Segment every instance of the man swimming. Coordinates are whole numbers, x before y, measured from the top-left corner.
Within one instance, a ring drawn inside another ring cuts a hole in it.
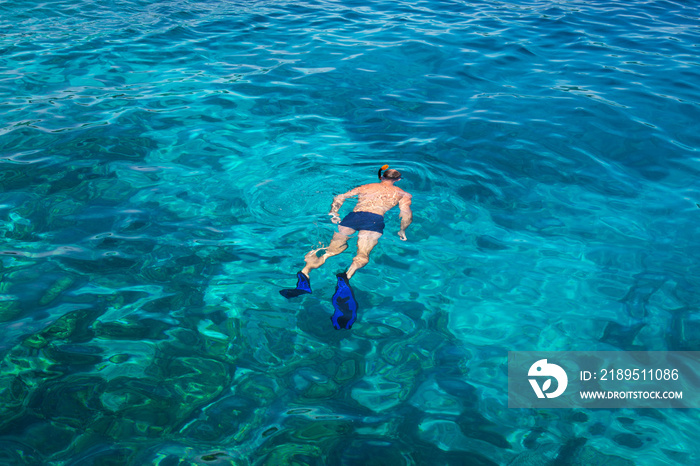
[[[342,253],[348,246],[349,237],[358,230],[357,253],[346,272],[337,275],[337,286],[332,300],[335,310],[331,320],[336,329],[345,328],[350,329],[356,318],[357,304],[349,281],[356,271],[369,263],[369,255],[383,233],[384,227],[384,214],[398,204],[400,209],[400,228],[398,234],[401,240],[407,241],[405,230],[412,222],[411,200],[412,196],[394,185],[402,178],[398,170],[388,169],[388,164],[378,170],[379,182],[363,185],[335,197],[329,214],[333,223],[338,224],[338,232],[334,233],[329,246],[310,251],[304,258],[306,265],[297,275],[297,287],[279,291],[287,299],[311,292],[309,275],[311,270],[321,267],[328,258]],[[358,201],[354,209],[341,221],[338,212],[346,199],[358,196]],[[318,256],[316,252],[325,250],[324,255]]]

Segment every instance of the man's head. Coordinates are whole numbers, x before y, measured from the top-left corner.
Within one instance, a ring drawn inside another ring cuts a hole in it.
[[[392,181],[397,181],[401,179],[401,173],[398,171],[393,169],[389,169],[385,171],[384,171],[381,177],[382,179]]]

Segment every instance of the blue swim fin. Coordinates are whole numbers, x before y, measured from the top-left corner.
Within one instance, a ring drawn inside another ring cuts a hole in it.
[[[340,330],[341,328],[350,329],[354,323],[357,317],[357,312],[358,306],[352,289],[349,284],[349,281],[345,273],[337,274],[338,279],[335,292],[332,298],[332,303],[335,311],[331,318],[334,328]]]
[[[288,299],[292,298],[297,297],[303,294],[308,294],[312,293],[310,285],[310,279],[305,275],[301,272],[297,272],[297,283],[296,288],[292,289],[285,289],[278,291],[281,295]]]

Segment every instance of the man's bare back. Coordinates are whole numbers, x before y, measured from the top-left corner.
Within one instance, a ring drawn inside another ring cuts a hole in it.
[[[358,187],[347,192],[347,193],[336,196],[331,207],[331,214],[336,213],[340,207],[347,198],[357,196],[357,204],[352,212],[371,212],[374,214],[383,215],[397,204],[401,204],[402,211],[411,204],[411,195],[402,189],[391,184],[379,183],[370,183]]]
[[[363,215],[372,214],[382,217],[389,210],[398,204],[400,208],[401,227],[398,234],[402,240],[406,240],[405,230],[412,222],[411,202],[412,198],[410,194],[395,186],[395,183],[401,179],[400,173],[395,170],[387,170],[384,176],[380,176],[380,182],[363,185],[355,188],[343,194],[337,195],[334,199],[329,213],[332,217],[332,223],[341,224],[339,228],[340,232],[346,235],[350,235],[355,231],[350,229],[343,229],[344,224],[338,214],[339,209],[347,198],[357,196],[359,201],[352,212]],[[371,232],[378,232],[380,237],[384,227],[382,219],[379,226],[367,228]],[[360,227],[360,235],[369,233]]]
[[[388,185],[381,183],[371,183],[355,188],[342,196],[347,197],[358,196],[358,201],[353,211],[358,212],[363,211],[383,215],[389,210],[401,202],[402,198],[406,200],[410,199],[411,195],[399,188],[393,185]]]

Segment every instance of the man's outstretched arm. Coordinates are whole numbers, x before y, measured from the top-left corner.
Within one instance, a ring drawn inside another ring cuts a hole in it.
[[[341,219],[338,213],[342,205],[347,198],[354,196],[358,194],[356,187],[355,189],[339,195],[335,196],[329,213],[332,217],[331,221],[334,223],[340,223]]]
[[[398,234],[401,240],[406,241],[407,239],[405,233],[406,228],[412,223],[412,212],[411,208],[412,196],[409,194],[405,194],[399,202],[400,212],[400,222],[401,220],[400,230]]]

